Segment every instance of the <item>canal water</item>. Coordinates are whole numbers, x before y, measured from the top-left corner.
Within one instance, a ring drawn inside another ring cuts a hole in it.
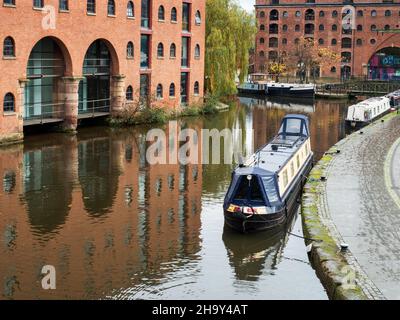
[[[328,299],[326,294],[308,260],[303,239],[294,236],[302,234],[301,219],[296,215],[288,229],[272,234],[243,235],[224,230],[222,203],[234,165],[216,164],[163,164],[149,165],[146,161],[146,133],[149,128],[111,129],[107,127],[87,127],[80,129],[77,136],[62,134],[42,134],[27,136],[24,144],[0,149],[0,173],[3,179],[0,193],[0,299]],[[344,122],[346,103],[318,100],[314,104],[300,101],[281,103],[241,98],[241,102],[225,112],[205,118],[189,118],[178,121],[180,129],[254,129],[254,134],[244,134],[239,141],[245,149],[254,144],[255,148],[263,145],[277,132],[280,120],[286,113],[302,113],[310,116],[312,144],[317,158],[345,135]],[[56,271],[56,290],[42,290],[42,267],[46,265],[54,266]]]

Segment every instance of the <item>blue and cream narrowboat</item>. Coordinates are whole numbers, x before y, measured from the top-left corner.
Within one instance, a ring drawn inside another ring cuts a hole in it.
[[[308,117],[296,114],[289,114],[283,118],[278,134],[267,144],[258,150],[244,163],[239,165],[232,174],[232,180],[224,201],[223,209],[226,225],[240,232],[245,233],[255,231],[269,230],[285,224],[293,208],[297,205],[306,177],[312,168],[313,160],[313,153],[311,149],[309,125]]]

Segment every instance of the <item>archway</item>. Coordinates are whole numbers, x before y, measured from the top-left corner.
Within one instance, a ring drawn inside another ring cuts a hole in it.
[[[104,112],[110,112],[111,102],[111,78],[113,70],[113,63],[112,54],[107,43],[102,40],[97,40],[91,44],[86,53],[83,64],[83,79],[79,85],[79,101],[78,112],[79,114]]]
[[[72,73],[72,65],[71,58],[68,51],[61,41],[52,37],[46,37],[37,42],[30,54],[27,65],[27,77],[28,81],[25,87],[25,99],[23,111],[23,117],[25,121],[38,119],[49,118],[62,119],[64,114],[64,106],[63,95],[65,90],[62,79],[63,77]]]
[[[373,80],[400,80],[400,47],[387,47],[378,51],[373,55],[369,61],[368,66],[368,79]]]

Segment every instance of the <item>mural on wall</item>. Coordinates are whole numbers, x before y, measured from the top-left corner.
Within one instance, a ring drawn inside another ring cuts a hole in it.
[[[373,55],[369,62],[368,76],[370,80],[400,80],[400,48],[384,48]]]

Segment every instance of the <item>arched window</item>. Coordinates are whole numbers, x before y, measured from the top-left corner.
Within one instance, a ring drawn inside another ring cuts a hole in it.
[[[295,31],[298,32],[300,31],[300,25],[297,24],[295,27]]]
[[[260,51],[259,54],[260,57],[264,57],[265,56],[265,52],[264,51]]]
[[[260,38],[260,41],[259,39],[260,44],[264,44],[265,43],[265,39],[264,38]]]
[[[197,80],[194,84],[194,93],[195,95],[199,95],[200,90],[199,83]]]
[[[282,26],[282,30],[285,32],[289,31],[288,30],[288,24],[287,26],[286,24]]]
[[[272,48],[277,48],[278,46],[278,38],[274,37],[271,37],[269,40],[269,47]]]
[[[315,14],[314,10],[310,9],[308,9],[307,11],[306,9],[305,16],[305,20],[310,21],[316,20],[315,19]]]
[[[323,45],[324,43],[324,41],[321,37],[318,41],[319,45]]]
[[[376,10],[372,10],[371,13],[371,17],[376,17],[377,15],[377,11]]]
[[[131,101],[133,100],[133,90],[132,86],[129,85],[127,88],[126,93],[126,100]]]
[[[15,99],[13,94],[11,93],[7,93],[4,98],[3,105],[3,112],[15,112]]]
[[[357,31],[363,31],[363,26],[361,25],[357,25]]]
[[[386,31],[390,30],[390,25],[385,25],[384,28]]]
[[[196,25],[200,25],[201,23],[201,15],[200,11],[196,11],[195,18],[195,23]]]
[[[335,9],[332,13],[332,17],[335,18],[338,16],[338,13]]]
[[[331,71],[330,69],[331,73],[336,73],[336,67],[332,66],[334,67],[331,67]]]
[[[285,45],[287,45],[287,39],[285,38],[282,39],[282,44]]]
[[[127,8],[127,16],[130,17],[134,17],[134,5],[132,1],[128,1]]]
[[[371,25],[371,31],[376,31],[377,29],[376,25]]]
[[[358,10],[357,12],[357,16],[359,17],[363,17],[363,11],[362,10]]]
[[[300,11],[296,11],[295,16],[299,18],[300,16],[301,18],[301,12]]]
[[[91,14],[95,14],[96,12],[96,1],[94,0],[87,0],[87,13]]]
[[[265,25],[261,24],[263,25],[260,25],[260,31],[264,31],[265,29]]]
[[[127,58],[134,58],[134,46],[132,42],[128,42],[127,47]]]
[[[269,17],[270,20],[273,21],[279,20],[279,13],[278,11],[274,9],[275,10],[271,10]]]
[[[284,11],[282,15],[284,19],[285,18],[288,18],[289,16],[288,12],[286,11]]]
[[[15,44],[13,38],[9,37],[7,37],[4,39],[3,48],[3,56],[8,57],[15,57]]]
[[[177,22],[177,10],[174,6],[171,10],[171,21],[173,22]]]
[[[265,12],[263,11],[261,11],[259,15],[260,18],[265,18]]]
[[[357,46],[362,46],[363,42],[363,40],[361,39],[357,39],[357,40],[356,42]]]
[[[159,85],[158,83],[156,93],[156,97],[159,99],[163,98],[163,87],[160,83]]]
[[[108,7],[107,11],[108,15],[114,16],[115,14],[115,4],[114,0],[108,0],[108,4],[107,9]]]
[[[175,84],[173,83],[171,83],[169,89],[169,96],[171,97],[175,97]]]
[[[299,38],[295,38],[294,42],[297,46],[300,42],[300,39]]]
[[[198,43],[195,47],[195,53],[194,55],[196,59],[199,59],[201,54],[200,46]]]
[[[324,26],[325,25],[321,24],[319,26],[319,31],[324,31]]]
[[[331,41],[331,45],[334,46],[338,45],[337,44],[337,40],[336,39],[332,39]]]
[[[176,46],[173,42],[170,47],[170,57],[172,58],[176,58]]]
[[[159,43],[157,49],[157,56],[160,58],[164,57],[164,47],[162,43]]]
[[[158,20],[164,21],[165,19],[165,11],[164,6],[161,5],[158,10]]]
[[[332,31],[337,31],[338,28],[336,24],[333,24],[332,27]]]
[[[324,11],[320,11],[319,13],[319,17],[324,17],[325,16],[325,12]]]

